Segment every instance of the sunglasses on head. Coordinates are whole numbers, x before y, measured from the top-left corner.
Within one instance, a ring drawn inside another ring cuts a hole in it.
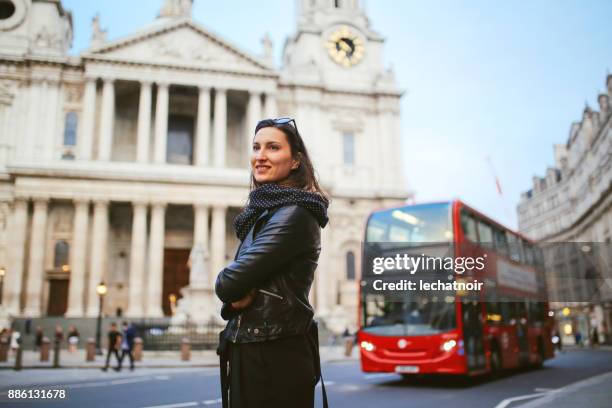
[[[275,125],[282,125],[290,123],[292,123],[293,127],[297,130],[297,125],[295,121],[295,119],[288,117],[283,117],[281,118],[273,118],[260,120],[257,124],[255,130],[255,134],[260,128]]]

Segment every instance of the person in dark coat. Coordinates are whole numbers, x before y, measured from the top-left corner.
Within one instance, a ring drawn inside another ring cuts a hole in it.
[[[219,273],[215,288],[217,296],[224,302],[221,315],[228,323],[220,338],[222,401],[223,407],[240,408],[272,408],[276,407],[309,408],[314,407],[314,390],[320,376],[320,362],[313,318],[314,311],[308,299],[320,251],[320,231],[328,222],[327,211],[329,200],[319,186],[306,148],[293,118],[263,119],[256,126],[251,155],[251,189],[247,205],[234,221],[234,228],[241,243],[233,262]]]
[[[105,366],[101,369],[104,371],[108,371],[110,360],[112,354],[114,355],[117,361],[118,365],[115,369],[115,372],[119,370],[120,361],[119,350],[121,339],[121,333],[117,329],[117,325],[114,321],[110,326],[107,336],[108,340],[108,346]]]
[[[128,321],[123,321],[122,326],[121,352],[119,360],[118,370],[121,370],[122,364],[126,354],[129,358],[130,362],[130,370],[134,370],[134,357],[133,355],[134,343],[136,335],[134,327],[126,322]]]
[[[39,350],[42,345],[44,334],[43,330],[41,326],[37,326],[35,333],[35,349],[38,350]]]

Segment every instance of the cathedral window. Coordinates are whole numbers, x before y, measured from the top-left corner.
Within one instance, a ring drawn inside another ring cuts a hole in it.
[[[67,271],[68,267],[69,251],[69,244],[65,240],[61,240],[56,242],[54,250],[54,260],[53,264],[54,268],[60,269]]]
[[[74,112],[68,112],[65,117],[65,121],[64,136],[63,142],[64,146],[76,146],[76,137],[78,121],[78,115]]]
[[[193,117],[178,115],[171,115],[169,119],[168,132],[167,163],[184,164],[188,165],[193,163],[193,144],[194,122]]]
[[[346,279],[349,280],[354,280],[355,278],[355,256],[353,251],[348,251],[346,254]]]

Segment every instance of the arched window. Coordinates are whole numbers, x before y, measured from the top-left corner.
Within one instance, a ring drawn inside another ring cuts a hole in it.
[[[65,240],[61,240],[56,242],[54,250],[54,260],[53,264],[54,268],[63,268],[68,265],[69,261],[69,245]]]
[[[346,276],[347,280],[354,280],[355,278],[355,256],[353,251],[348,251],[346,254]]]
[[[78,121],[78,115],[74,112],[70,112],[66,114],[65,119],[64,138],[63,142],[64,146],[76,146],[76,137]]]

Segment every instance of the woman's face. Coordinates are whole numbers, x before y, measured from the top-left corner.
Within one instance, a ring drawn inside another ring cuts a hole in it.
[[[297,168],[299,163],[293,159],[290,146],[286,136],[282,131],[274,127],[266,127],[260,129],[256,134],[253,141],[251,160],[251,168],[253,176],[258,183],[280,182],[289,176],[291,169]]]

